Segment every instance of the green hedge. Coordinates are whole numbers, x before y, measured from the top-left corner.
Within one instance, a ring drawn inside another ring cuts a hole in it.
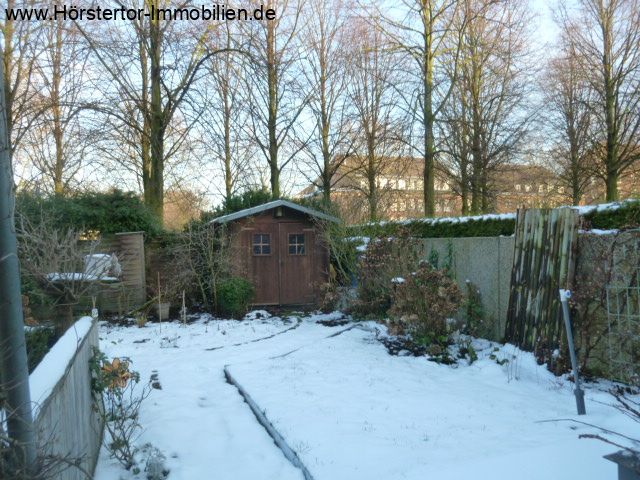
[[[349,227],[349,234],[354,236],[377,237],[397,236],[401,233],[420,238],[492,237],[513,235],[515,230],[516,214],[509,214],[468,217],[462,222],[459,217],[430,219],[426,218],[402,221],[392,221],[360,225]],[[584,207],[580,209],[581,215],[585,222],[585,229],[616,229],[623,230],[633,228],[640,228],[640,200],[631,200],[620,203],[603,205],[589,209]]]
[[[512,235],[515,230],[515,214],[513,215],[491,215],[469,218],[464,222],[456,218],[438,219],[419,219],[401,222],[383,222],[375,224],[368,224],[351,227],[354,236],[380,237],[393,236],[403,233],[420,238],[480,237],[507,236]]]
[[[144,204],[136,194],[115,189],[107,192],[84,192],[68,196],[51,195],[47,196],[41,196],[26,192],[18,193],[16,200],[16,208],[18,215],[26,216],[32,223],[38,223],[43,217],[52,221],[61,228],[80,228],[97,231],[104,234],[137,231],[144,231],[150,234],[156,234],[162,230],[159,222],[151,210]]]
[[[635,200],[622,203],[618,208],[595,208],[582,216],[588,222],[590,227],[594,229],[619,229],[621,230],[640,227],[640,201]]]

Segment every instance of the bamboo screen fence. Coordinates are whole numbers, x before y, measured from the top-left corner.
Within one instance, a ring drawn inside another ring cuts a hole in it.
[[[518,211],[515,239],[515,245],[505,339],[523,349],[536,352],[537,357],[544,361],[563,344],[564,333],[559,296],[559,288],[571,288],[575,267],[575,257],[578,229],[578,213],[569,207],[559,209],[535,209]]]

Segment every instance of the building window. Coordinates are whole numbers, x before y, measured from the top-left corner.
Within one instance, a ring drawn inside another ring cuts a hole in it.
[[[515,190],[517,191],[521,191],[521,186],[520,184],[516,184],[515,186]]]
[[[525,185],[525,190],[526,192],[530,192],[532,187],[531,185]]]
[[[539,187],[538,192],[540,193],[544,193],[545,189],[544,191],[544,185],[539,185]]]
[[[398,188],[401,189],[406,189],[406,181],[402,179],[401,179],[399,180],[398,181]]]
[[[266,255],[271,255],[271,238],[270,234],[253,234],[253,254],[257,256]]]
[[[305,238],[304,234],[289,234],[288,247],[289,245],[289,255],[305,255]]]

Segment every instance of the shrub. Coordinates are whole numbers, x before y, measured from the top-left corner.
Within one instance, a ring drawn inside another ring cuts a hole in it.
[[[33,371],[57,340],[57,336],[54,328],[44,327],[37,327],[25,331],[26,346],[28,361],[28,368],[30,373]]]
[[[250,189],[240,194],[234,195],[226,199],[222,205],[211,211],[205,213],[201,216],[200,220],[192,222],[187,228],[193,228],[199,225],[208,224],[212,219],[246,209],[264,204],[274,200],[273,196],[269,190],[264,188],[258,189]]]
[[[393,305],[389,311],[392,319],[402,322],[414,339],[426,344],[446,344],[448,340],[447,319],[453,316],[460,307],[462,295],[458,286],[448,275],[446,271],[433,268],[428,262],[422,262],[417,271],[406,277],[404,281],[396,285],[393,296]]]
[[[403,278],[411,274],[418,262],[419,242],[405,235],[395,238],[384,238],[375,240],[370,243],[359,265],[360,273],[357,291],[357,298],[354,308],[354,312],[365,315],[384,315],[391,305],[393,295],[394,279]]]
[[[139,473],[138,461],[136,457],[140,449],[136,444],[142,428],[139,422],[139,413],[142,402],[148,397],[151,391],[150,383],[145,384],[140,391],[137,387],[140,382],[140,374],[130,368],[131,364],[130,360],[115,358],[110,362],[103,353],[95,349],[90,362],[90,367],[92,374],[92,390],[96,404],[95,409],[103,418],[106,432],[104,439],[107,448],[112,457],[119,461],[126,470],[133,470],[134,475]]]
[[[472,282],[468,280],[466,282],[466,296],[463,302],[463,310],[465,322],[464,332],[470,335],[478,337],[485,336],[489,334],[485,311],[480,291],[478,287]]]
[[[144,231],[150,234],[158,234],[161,230],[161,225],[153,213],[136,194],[115,189],[108,192],[85,192],[67,196],[54,195],[48,196],[40,196],[25,192],[18,193],[16,201],[16,210],[19,216],[25,216],[32,224],[36,224],[45,217],[62,230],[68,229],[94,231],[104,234],[131,231]]]
[[[255,290],[253,284],[244,278],[238,277],[233,277],[220,281],[217,287],[217,309],[220,314],[227,315],[238,318],[246,314],[253,299],[255,294]]]

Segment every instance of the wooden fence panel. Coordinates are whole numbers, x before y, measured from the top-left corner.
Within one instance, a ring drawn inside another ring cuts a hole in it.
[[[575,252],[578,229],[578,212],[569,208],[519,210],[518,214],[509,304],[505,334],[505,340],[527,350],[535,352],[541,361],[546,361],[553,350],[560,346],[564,334],[559,296],[559,288],[571,288],[575,267]]]

